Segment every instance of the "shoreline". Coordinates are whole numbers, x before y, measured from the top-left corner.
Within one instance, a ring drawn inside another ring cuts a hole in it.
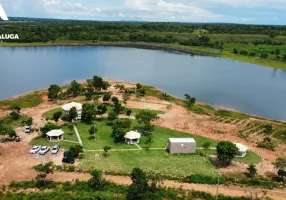
[[[159,50],[166,51],[172,53],[180,53],[187,54],[193,56],[210,56],[220,58],[228,59],[257,65],[263,67],[267,67],[279,69],[286,70],[286,63],[274,61],[274,60],[263,59],[259,59],[248,57],[237,55],[233,55],[226,52],[219,52],[218,50],[209,48],[190,46],[185,46],[177,44],[167,44],[136,42],[102,42],[80,41],[74,41],[76,42],[68,41],[58,41],[53,43],[51,42],[44,43],[40,42],[30,43],[19,43],[7,42],[0,43],[0,47],[44,47],[67,46],[93,46],[112,47],[135,48],[151,50]]]
[[[207,105],[212,107],[216,110],[225,110],[227,111],[234,112],[246,115],[247,116],[249,116],[249,118],[252,118],[260,120],[265,120],[274,122],[279,123],[286,123],[286,121],[273,119],[261,116],[259,116],[254,114],[250,114],[239,111],[232,108],[228,108],[223,106],[217,106],[213,105],[203,102],[197,101],[196,104],[199,105]],[[15,95],[11,97],[6,98],[2,100],[0,100],[0,103],[4,101],[9,101],[13,100],[30,95],[34,93],[40,93],[44,92],[49,88],[42,88],[42,89],[31,91],[26,92],[22,94]],[[136,82],[130,82],[122,80],[119,80],[104,78],[104,80],[109,81],[112,83],[117,83],[130,84],[135,86],[138,83]],[[179,97],[172,95],[169,94],[169,95],[178,100],[184,100]],[[152,87],[156,90],[164,93],[164,91],[158,88],[151,86],[149,87]],[[84,84],[82,80],[81,81],[75,80],[78,81],[80,84]],[[65,85],[63,83],[62,85],[58,85],[61,87],[65,87]],[[140,83],[141,84],[147,86],[146,84]],[[1,111],[1,107],[0,109]]]
[[[183,53],[188,54],[194,56],[198,55],[201,56],[207,56],[222,57],[217,54],[215,54],[204,52],[204,53],[193,50],[188,49],[184,49],[181,47],[177,47],[166,44],[149,43],[123,42],[101,42],[97,43],[89,42],[66,42],[44,43],[15,43],[9,42],[11,43],[7,43],[3,42],[5,43],[0,43],[0,47],[44,47],[65,46],[79,46],[77,47],[86,46],[93,46],[114,47],[118,47],[135,48],[151,50],[158,50],[169,51],[175,53]]]

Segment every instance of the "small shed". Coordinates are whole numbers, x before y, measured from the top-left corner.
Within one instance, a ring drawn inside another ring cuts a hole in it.
[[[240,143],[234,143],[238,149],[238,156],[236,157],[244,157],[246,154],[248,149],[249,148],[244,145]]]
[[[64,114],[68,114],[71,108],[75,107],[77,111],[77,114],[80,115],[81,115],[82,111],[82,104],[80,103],[75,102],[71,102],[71,103],[66,104],[62,106],[62,107]]]
[[[141,135],[142,134],[136,131],[130,131],[126,133],[124,137],[125,138],[125,142],[129,144],[138,144],[140,141]]]
[[[196,151],[196,141],[192,138],[169,138],[169,141],[167,149],[168,149],[171,154],[176,153],[195,153]]]
[[[63,136],[64,132],[60,129],[54,129],[56,130],[52,130],[46,133],[47,137],[47,139],[51,142],[56,142],[62,140],[63,140]]]

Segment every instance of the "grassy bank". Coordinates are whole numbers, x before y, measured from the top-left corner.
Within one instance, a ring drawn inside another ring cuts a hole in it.
[[[282,69],[286,69],[286,62],[280,61],[273,58],[269,59],[264,59],[257,57],[251,57],[238,54],[233,54],[232,49],[238,46],[234,44],[227,44],[224,51],[220,52],[220,50],[207,47],[199,46],[185,46],[178,44],[173,43],[169,44],[160,43],[160,44],[151,43],[147,43],[139,42],[141,43],[133,42],[103,42],[81,41],[57,41],[55,42],[51,42],[43,43],[39,42],[31,43],[8,43],[6,42],[0,43],[0,46],[9,47],[19,47],[50,46],[107,46],[130,47],[147,49],[164,50],[174,52],[178,52],[190,54],[206,55],[211,56],[217,56],[231,59],[254,64],[275,68]],[[260,47],[253,47],[249,45],[245,44],[240,44],[238,49],[245,49],[249,50],[258,51],[257,49],[260,49]],[[267,46],[266,49],[270,51],[276,47],[274,46]]]

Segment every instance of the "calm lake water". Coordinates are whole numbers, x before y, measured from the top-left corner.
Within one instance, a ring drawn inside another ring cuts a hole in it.
[[[286,71],[264,67],[227,59],[211,57],[197,56],[170,53],[162,51],[137,49],[133,48],[105,47],[0,47],[0,99],[2,99],[35,90],[49,87],[50,84],[64,84],[72,80],[82,80],[90,78],[94,75],[98,75],[106,78],[143,83],[157,87],[175,96],[182,97],[185,93],[189,93],[200,101],[217,106],[235,109],[247,113],[280,120],[286,120]]]

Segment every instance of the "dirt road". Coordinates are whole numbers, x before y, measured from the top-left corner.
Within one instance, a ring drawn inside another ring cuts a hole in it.
[[[286,191],[278,190],[265,190],[247,187],[231,186],[226,186],[220,185],[219,188],[219,193],[229,196],[246,196],[250,194],[252,192],[253,194],[258,193],[261,198],[263,195],[263,191],[265,191],[268,197],[270,197],[276,200],[281,200],[286,199]],[[165,187],[176,188],[181,188],[185,190],[194,190],[208,192],[214,195],[216,195],[217,190],[217,186],[215,185],[198,184],[180,183],[175,181],[167,180],[163,181],[163,185],[161,185]],[[75,181],[76,179],[81,180],[87,180],[91,178],[92,177],[88,174],[70,173],[61,172],[57,172],[49,176],[51,178],[56,181],[60,182],[67,181]],[[126,185],[130,185],[132,182],[130,178],[131,177],[123,176],[119,176],[105,175],[104,177],[105,179],[118,184]]]

